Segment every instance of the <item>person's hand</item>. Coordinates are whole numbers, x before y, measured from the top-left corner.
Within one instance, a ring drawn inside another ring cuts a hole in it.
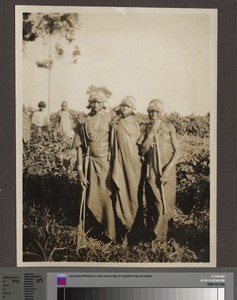
[[[156,121],[155,119],[152,125],[151,130],[150,132],[154,134],[157,132],[161,124],[161,120],[160,119],[156,119]]]
[[[166,184],[169,179],[172,167],[171,166],[167,166],[164,171],[162,175],[160,180],[162,184]]]
[[[83,171],[82,170],[78,170],[78,181],[80,185],[81,185],[83,189],[87,187],[88,187],[88,185],[89,183],[84,175]]]

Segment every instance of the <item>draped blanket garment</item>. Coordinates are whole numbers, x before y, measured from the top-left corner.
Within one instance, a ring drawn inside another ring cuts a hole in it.
[[[81,146],[85,154],[89,146],[89,155],[88,176],[89,186],[87,189],[86,202],[89,209],[100,224],[104,227],[105,233],[111,240],[115,240],[115,223],[114,214],[111,197],[111,180],[109,154],[109,138],[111,118],[111,114],[103,111],[94,115],[90,115],[86,118],[84,123],[77,127],[74,139],[73,146],[77,147]]]
[[[158,155],[157,151],[159,151],[162,173],[169,162],[170,162],[174,154],[174,149],[173,145],[170,131],[169,126],[173,126],[162,122],[161,128],[158,131],[156,136],[158,141],[154,138],[153,143],[149,150],[145,156],[145,174],[146,172],[145,190],[147,206],[147,226],[149,230],[153,231],[158,239],[162,239],[167,237],[168,227],[168,221],[173,217],[175,204],[176,194],[176,171],[174,167],[170,174],[168,181],[164,186],[164,195],[165,197],[167,214],[164,214],[164,210],[162,194],[161,190],[160,179],[161,175],[159,171],[159,164]],[[150,129],[148,124],[143,124],[144,139],[146,138],[148,133]],[[157,141],[158,143],[158,150],[157,147]]]
[[[112,153],[113,163],[112,178],[116,186],[116,212],[118,217],[127,230],[131,230],[137,214],[138,208],[138,193],[141,174],[141,157],[139,156],[137,143],[140,133],[140,127],[132,115],[128,117],[119,119],[113,124],[112,133]]]
[[[73,138],[74,132],[72,128],[71,119],[69,111],[61,111],[58,113],[58,117],[60,122],[59,126],[59,130],[63,133],[65,133],[68,137]]]

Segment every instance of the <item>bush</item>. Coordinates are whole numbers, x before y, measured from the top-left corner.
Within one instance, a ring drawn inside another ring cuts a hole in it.
[[[192,115],[188,116],[181,116],[180,114],[176,113],[172,113],[164,116],[164,121],[169,122],[174,125],[177,134],[183,136],[183,135],[203,137],[209,137],[210,127],[210,115],[208,114],[204,116],[196,116]],[[135,116],[138,122],[141,123],[148,123],[149,121],[147,114],[140,113],[138,112]]]
[[[29,147],[24,146],[23,159],[23,187],[24,203],[26,202],[38,204],[48,207],[56,211],[58,209],[63,209],[67,217],[69,217],[70,223],[75,224],[77,221],[78,212],[80,201],[81,190],[77,182],[77,172],[75,168],[76,158],[76,150],[71,148],[72,143],[71,139],[62,134],[54,125],[48,131],[39,136],[33,132]]]
[[[189,137],[180,138],[180,146],[182,155],[177,166],[177,202],[180,206],[184,212],[189,213],[194,206],[202,207],[209,207],[210,191],[209,192],[210,185],[210,181],[209,177],[210,171],[210,159],[209,142],[209,138],[202,138],[198,137],[188,136]]]

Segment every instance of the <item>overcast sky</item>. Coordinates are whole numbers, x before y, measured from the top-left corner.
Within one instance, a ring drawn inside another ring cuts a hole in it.
[[[62,101],[67,100],[71,109],[86,111],[87,99],[86,90],[92,83],[96,86],[106,86],[113,94],[109,102],[112,107],[118,104],[124,96],[130,95],[136,98],[138,111],[145,112],[148,102],[155,98],[161,99],[165,104],[167,112],[176,111],[184,115],[193,113],[202,115],[210,111],[210,103],[213,91],[212,85],[215,80],[211,58],[215,53],[211,28],[210,13],[184,12],[175,13],[172,9],[163,11],[159,9],[137,11],[130,9],[125,16],[111,8],[105,11],[98,9],[79,10],[81,27],[76,37],[81,53],[77,64],[72,64],[69,56],[60,61],[56,61],[52,69],[51,84],[51,112],[59,110]],[[47,102],[48,92],[48,71],[36,67],[36,61],[47,57],[48,46],[43,46],[39,39],[37,42],[27,43],[23,60],[22,82],[23,86],[23,103],[35,107],[39,101],[43,100]]]

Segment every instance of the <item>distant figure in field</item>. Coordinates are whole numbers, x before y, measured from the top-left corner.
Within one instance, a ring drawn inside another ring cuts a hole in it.
[[[31,134],[31,126],[30,111],[23,105],[23,135],[22,133],[23,142],[27,147],[29,146]]]
[[[61,105],[61,110],[62,111],[58,112],[59,130],[70,138],[73,138],[74,136],[74,132],[72,128],[72,116],[69,111],[68,109],[68,105],[67,101],[63,101]]]
[[[145,161],[144,165],[145,191],[147,207],[147,227],[151,240],[166,240],[168,231],[168,222],[173,218],[176,196],[176,164],[179,158],[179,149],[175,129],[173,125],[164,121],[163,116],[164,111],[162,100],[155,99],[149,102],[147,110],[150,122],[141,126],[141,130],[143,133],[143,141],[141,145],[141,153],[144,157]]]
[[[39,110],[38,110],[33,113],[32,120],[32,128],[36,130],[39,135],[40,133],[41,135],[42,131],[47,131],[48,127],[50,123],[50,117],[47,111],[46,110],[46,104],[44,101],[40,101],[38,104],[38,106]]]

